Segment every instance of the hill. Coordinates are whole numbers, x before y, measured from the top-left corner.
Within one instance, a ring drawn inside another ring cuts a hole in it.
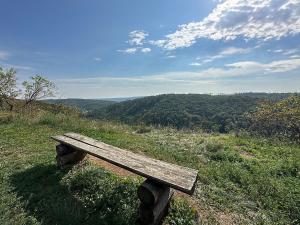
[[[257,107],[258,103],[265,100],[275,102],[293,95],[299,95],[299,93],[250,93],[252,92],[229,95],[186,94],[168,94],[155,96],[143,97],[100,99],[49,99],[44,101],[54,104],[61,104],[78,108],[82,110],[88,118],[97,119],[102,119],[119,121],[130,124],[142,124],[160,126],[169,126],[177,128],[185,128],[200,129],[207,132],[218,132],[223,133],[247,127],[244,115]]]
[[[42,225],[58,224],[63,225],[76,224],[91,224],[100,225],[111,224],[130,225],[134,224],[138,208],[137,187],[141,180],[133,177],[126,177],[111,172],[106,168],[100,168],[92,161],[87,160],[81,165],[68,170],[59,171],[55,164],[55,142],[50,140],[49,136],[69,132],[80,133],[118,147],[123,148],[169,162],[199,170],[199,175],[194,196],[190,198],[178,193],[172,202],[169,214],[163,225],[195,225],[195,211],[199,212],[202,224],[299,224],[299,195],[300,191],[299,168],[300,146],[285,142],[278,142],[274,139],[264,139],[246,136],[237,136],[230,134],[207,134],[186,129],[182,130],[167,128],[149,128],[147,133],[137,132],[143,127],[126,125],[107,121],[94,121],[82,118],[76,112],[59,110],[60,107],[44,104],[40,110],[37,103],[30,112],[14,112],[0,111],[0,224],[29,224]]]
[[[90,113],[89,116],[96,118],[105,118],[111,120],[115,120],[131,124],[139,124],[169,126],[179,128],[199,128],[208,131],[214,131],[224,133],[234,129],[238,125],[240,127],[243,123],[243,114],[255,108],[260,98],[238,95],[213,95],[191,94],[166,94],[141,98],[110,105],[99,113],[96,111]]]
[[[246,93],[243,93],[235,94],[241,96],[246,96],[254,98],[262,99],[263,100],[278,101],[286,98],[292,96],[300,96],[300,93],[294,92],[296,93],[273,93],[255,92],[250,92]]]
[[[115,101],[106,100],[90,99],[48,99],[42,101],[52,104],[60,104],[68,106],[75,107],[82,110],[83,111],[87,112],[91,112],[97,110],[99,110],[108,106],[115,103]]]

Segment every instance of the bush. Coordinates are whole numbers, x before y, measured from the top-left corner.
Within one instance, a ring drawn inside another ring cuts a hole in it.
[[[249,131],[253,134],[268,137],[275,136],[281,139],[286,138],[293,141],[300,142],[300,96],[292,96],[277,102],[263,101],[255,111],[248,114],[247,117],[249,121]]]

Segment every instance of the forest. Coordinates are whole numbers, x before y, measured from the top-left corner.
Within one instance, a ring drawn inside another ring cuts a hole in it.
[[[148,125],[173,127],[178,129],[187,128],[202,130],[205,132],[212,132],[227,133],[233,131],[237,131],[249,128],[250,122],[249,113],[254,112],[261,104],[274,103],[289,96],[300,96],[296,93],[275,93],[271,94],[263,93],[244,93],[246,94],[223,95],[186,94],[170,94],[146,97],[107,105],[104,107],[101,106],[94,110],[89,111],[85,116],[95,119],[102,119],[119,121],[129,124],[143,124]]]

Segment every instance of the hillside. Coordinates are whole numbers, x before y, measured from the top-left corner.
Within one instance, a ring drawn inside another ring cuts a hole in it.
[[[75,107],[82,110],[86,112],[91,112],[97,110],[99,110],[108,106],[115,103],[115,101],[104,100],[90,99],[75,99],[69,98],[71,99],[52,99],[42,100],[45,102],[53,104],[60,104],[68,106]]]
[[[159,126],[168,126],[178,128],[185,128],[200,129],[207,132],[216,132],[225,133],[247,127],[247,122],[244,115],[257,107],[258,103],[262,101],[273,101],[275,102],[293,95],[300,95],[297,93],[241,93],[232,95],[215,95],[193,94],[172,94],[144,97],[136,97],[130,98],[101,100],[91,99],[54,99],[44,100],[49,103],[61,104],[78,108],[82,110],[88,118],[97,119],[113,120],[131,124],[141,124]]]
[[[112,224],[131,225],[135,222],[138,203],[136,189],[141,180],[133,177],[124,177],[99,167],[88,160],[71,170],[59,171],[55,164],[55,142],[50,140],[49,136],[69,132],[77,132],[113,145],[169,162],[199,170],[199,177],[194,196],[190,198],[178,193],[172,202],[169,216],[165,220],[164,225],[195,225],[195,211],[199,212],[202,224],[299,224],[299,203],[300,196],[299,167],[300,149],[299,145],[273,140],[226,134],[209,134],[188,130],[182,130],[149,128],[147,133],[139,132],[143,127],[100,121],[94,121],[81,118],[76,113],[44,109],[32,110],[28,113],[0,112],[0,224],[31,224],[42,225],[58,224],[67,225],[71,224],[104,225]]]
[[[255,92],[250,92],[246,93],[240,93],[235,95],[245,96],[249,97],[256,98],[264,100],[277,101],[281,100],[290,96],[300,96],[300,93],[273,93]]]
[[[243,122],[243,114],[255,108],[259,100],[258,98],[236,95],[219,95],[183,94],[170,94],[166,95],[151,96],[123,102],[111,105],[104,109],[105,113],[103,115],[103,110],[98,115],[96,111],[90,113],[90,116],[94,118],[103,118],[115,120],[131,124],[139,124],[169,126],[179,128],[195,128],[202,129],[206,131],[214,131],[224,133],[234,129],[237,126],[238,122],[240,127]]]

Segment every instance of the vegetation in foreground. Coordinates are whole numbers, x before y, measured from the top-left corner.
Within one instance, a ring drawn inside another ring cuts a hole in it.
[[[300,154],[300,146],[295,144],[274,141],[244,136],[209,134],[187,130],[159,129],[148,127],[130,126],[108,122],[92,121],[79,118],[78,114],[64,113],[58,111],[32,110],[33,114],[26,114],[1,112],[0,119],[0,183],[0,224],[133,224],[136,218],[137,206],[136,187],[141,180],[119,177],[103,169],[94,167],[88,161],[70,170],[60,171],[56,168],[54,160],[55,154],[55,143],[49,139],[49,136],[71,131],[80,133],[119,147],[125,148],[173,163],[191,167],[199,170],[199,178],[195,194],[192,199],[184,197],[176,197],[172,203],[169,215],[165,220],[165,224],[195,224],[196,210],[200,213],[202,224],[299,224],[300,198],[299,162]]]
[[[126,128],[107,123],[95,123],[82,120],[75,114],[71,115],[69,110],[66,114],[56,114],[42,111],[26,116],[9,112],[0,112],[0,152],[1,156],[0,169],[1,184],[0,189],[0,224],[78,224],[123,224],[129,225],[134,224],[137,218],[138,206],[138,199],[136,195],[137,186],[141,183],[143,179],[126,178],[118,176],[101,168],[96,167],[87,161],[69,170],[60,171],[56,166],[55,159],[55,142],[51,141],[49,137],[54,134],[63,133],[71,130],[96,136],[100,139],[99,134],[105,138],[107,142],[116,141],[120,143],[125,140],[134,144],[141,143],[140,137],[136,139],[129,134],[122,134]],[[196,224],[196,210],[188,205],[186,200],[178,198],[172,202],[169,216],[164,224]]]

